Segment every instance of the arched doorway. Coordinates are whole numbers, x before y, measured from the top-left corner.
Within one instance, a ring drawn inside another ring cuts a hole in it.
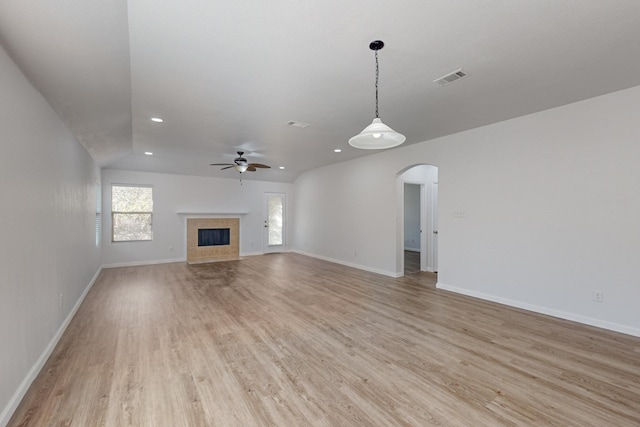
[[[403,169],[398,175],[398,203],[397,272],[399,276],[419,271],[426,271],[437,272],[438,234],[437,218],[438,180],[438,170],[437,166],[426,164],[419,164]]]

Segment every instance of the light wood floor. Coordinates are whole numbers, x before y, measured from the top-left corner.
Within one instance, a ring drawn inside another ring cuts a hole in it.
[[[182,263],[104,270],[52,355],[10,422],[10,426],[436,426],[640,426],[640,339],[517,310],[435,289],[433,273],[417,273],[397,280],[294,254],[273,254],[229,262],[190,266]]]
[[[420,252],[410,251],[404,250],[404,274],[410,274],[415,273],[420,271]]]

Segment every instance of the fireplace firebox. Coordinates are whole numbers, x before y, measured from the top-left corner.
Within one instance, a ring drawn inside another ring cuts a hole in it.
[[[198,230],[198,246],[222,246],[230,244],[230,228],[202,228]]]

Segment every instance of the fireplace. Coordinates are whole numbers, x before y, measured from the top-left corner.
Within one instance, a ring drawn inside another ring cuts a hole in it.
[[[187,218],[187,263],[202,263],[235,259],[239,259],[239,236],[240,222],[239,218]]]
[[[198,246],[221,246],[230,244],[230,228],[199,228],[198,231]]]

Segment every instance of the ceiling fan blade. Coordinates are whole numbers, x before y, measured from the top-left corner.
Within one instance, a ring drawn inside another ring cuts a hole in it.
[[[229,163],[213,163],[215,164],[210,164],[210,166],[232,166],[235,164]]]
[[[256,170],[257,169],[253,166],[248,166],[246,170],[247,171],[255,172]]]
[[[219,170],[224,170],[234,167],[234,165],[230,165],[225,167],[224,167]]]
[[[259,168],[270,168],[270,166],[258,163],[249,163],[248,167]]]

